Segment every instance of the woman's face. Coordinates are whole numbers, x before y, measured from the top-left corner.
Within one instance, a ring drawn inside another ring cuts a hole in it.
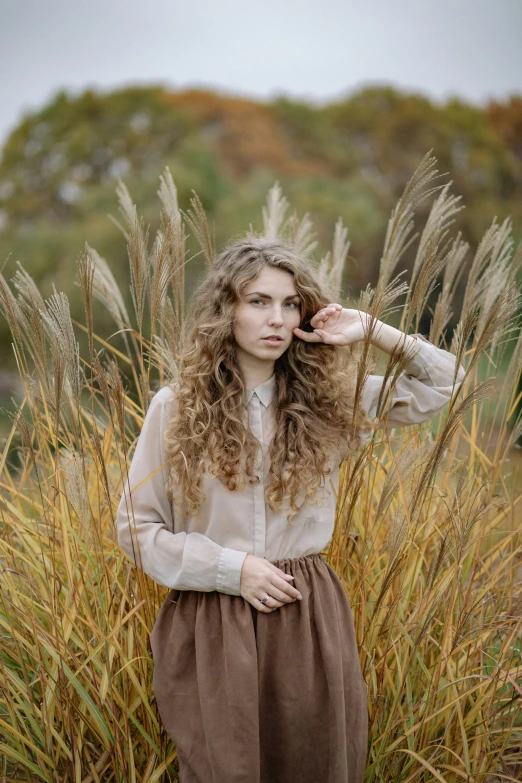
[[[269,266],[264,266],[257,277],[246,286],[236,310],[236,316],[233,331],[238,347],[238,359],[241,365],[252,369],[273,363],[287,350],[294,336],[293,329],[300,324],[301,318],[300,300],[291,273]],[[265,339],[275,335],[282,339],[272,341]]]

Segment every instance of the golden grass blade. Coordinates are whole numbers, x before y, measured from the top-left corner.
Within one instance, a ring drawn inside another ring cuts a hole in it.
[[[278,239],[282,234],[286,216],[289,206],[288,200],[283,195],[279,182],[276,182],[269,191],[267,195],[266,205],[262,210],[264,236],[270,239]]]
[[[192,208],[183,214],[195,237],[203,253],[207,268],[211,268],[214,264],[215,250],[215,239],[212,237],[205,212],[199,197],[195,191],[192,191],[194,195],[190,202]]]

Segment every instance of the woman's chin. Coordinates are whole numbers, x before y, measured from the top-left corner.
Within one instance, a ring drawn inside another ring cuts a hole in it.
[[[263,357],[277,357],[283,354],[286,349],[286,345],[284,343],[278,346],[267,344],[260,352]]]
[[[267,346],[266,348],[262,348],[251,352],[250,355],[263,362],[273,361],[281,356],[284,352],[285,348],[278,348]]]

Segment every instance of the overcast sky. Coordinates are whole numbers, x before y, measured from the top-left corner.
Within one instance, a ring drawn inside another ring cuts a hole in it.
[[[88,86],[106,89],[132,84],[160,84],[177,89],[189,86],[209,86],[227,93],[265,98],[280,94],[320,101],[341,97],[369,83],[389,84],[421,92],[440,101],[454,94],[478,105],[490,98],[522,93],[522,0],[299,0],[182,0],[0,0],[0,145],[27,110],[39,109],[62,87],[76,94]]]

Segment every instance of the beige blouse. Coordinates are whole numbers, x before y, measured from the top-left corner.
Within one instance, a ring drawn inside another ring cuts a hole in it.
[[[216,591],[240,596],[240,574],[244,559],[249,553],[272,561],[320,552],[327,547],[333,533],[339,470],[339,455],[333,454],[330,465],[332,471],[323,481],[325,496],[321,505],[304,504],[289,526],[287,520],[288,509],[275,514],[265,502],[264,491],[268,476],[268,451],[273,432],[273,419],[271,401],[275,386],[275,374],[265,382],[245,392],[245,421],[261,444],[256,469],[261,480],[259,484],[232,492],[216,478],[205,473],[202,486],[206,498],[197,516],[178,517],[164,490],[168,472],[163,434],[172,411],[171,406],[175,396],[170,387],[164,387],[152,398],[137,441],[126,484],[116,514],[118,544],[154,581],[167,587],[183,590]],[[446,405],[462,381],[465,371],[461,364],[454,387],[455,355],[433,345],[421,335],[413,335],[420,338],[418,351],[398,380],[388,404],[387,427],[428,421]],[[361,404],[371,417],[375,416],[383,377],[369,374],[363,390]],[[360,432],[362,443],[372,436]],[[148,476],[147,481],[133,491]]]

